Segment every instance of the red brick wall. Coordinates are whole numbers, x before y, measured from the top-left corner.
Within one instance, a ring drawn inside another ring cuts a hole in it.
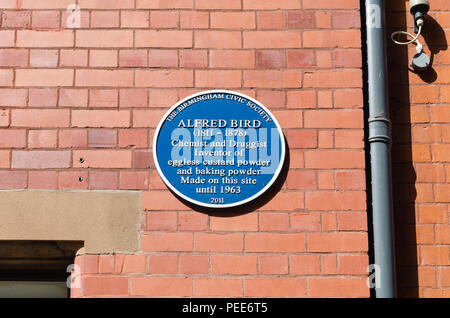
[[[433,68],[420,75],[408,71],[407,66],[415,51],[414,46],[409,46],[409,51],[403,47],[391,45],[389,55],[390,71],[391,106],[394,125],[393,166],[395,198],[395,217],[397,228],[397,253],[399,288],[399,295],[405,297],[450,297],[450,232],[449,213],[450,191],[450,85],[450,53],[448,49],[450,37],[450,11],[449,2],[445,0],[430,0],[431,10],[425,22],[423,37],[419,38],[426,47],[426,52],[433,56]],[[391,31],[408,28],[412,32],[412,17],[409,13],[408,2],[399,1],[395,2],[390,1],[388,19]]]
[[[370,294],[367,286],[368,246],[366,207],[360,22],[359,1],[297,0],[77,0],[81,10],[81,29],[66,28],[66,7],[75,0],[1,0],[2,17],[0,35],[0,189],[43,189],[142,190],[141,249],[136,255],[89,255],[77,257],[82,273],[83,289],[72,292],[75,297],[114,296],[227,296],[320,297],[335,296],[366,297]],[[290,157],[287,177],[280,191],[266,204],[254,211],[231,217],[197,212],[184,205],[165,188],[152,163],[151,144],[154,128],[168,108],[182,98],[195,92],[213,88],[233,89],[256,98],[267,106],[281,123],[288,141]]]

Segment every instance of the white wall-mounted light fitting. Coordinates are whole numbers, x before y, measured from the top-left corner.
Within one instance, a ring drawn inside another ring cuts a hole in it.
[[[416,50],[417,52],[413,58],[411,63],[411,67],[416,71],[423,71],[427,69],[430,65],[430,57],[423,51],[423,47],[418,39],[422,31],[423,26],[425,21],[424,18],[425,14],[429,11],[430,6],[428,0],[410,0],[409,7],[410,5],[410,12],[414,18],[414,34],[404,31],[397,31],[391,34],[391,38],[393,42],[399,45],[406,45],[416,43]],[[407,41],[399,41],[395,39],[395,36],[399,34],[403,34],[412,38],[411,40]]]

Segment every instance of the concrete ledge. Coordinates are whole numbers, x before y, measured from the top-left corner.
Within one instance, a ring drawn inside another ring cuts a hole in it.
[[[126,191],[82,191],[9,190],[0,192],[0,240],[57,241],[84,241],[84,252],[89,254],[106,253],[124,253],[137,251],[139,247],[140,192]]]

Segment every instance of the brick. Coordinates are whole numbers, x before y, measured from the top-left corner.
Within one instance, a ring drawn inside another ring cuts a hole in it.
[[[69,127],[69,118],[70,114],[68,110],[64,110],[30,109],[13,109],[11,112],[11,127],[29,127],[44,128],[48,128]]]
[[[168,110],[134,110],[133,113],[133,127],[156,127],[159,123],[160,120],[167,111]]]
[[[87,132],[86,130],[76,129],[73,129],[69,130],[60,130],[59,133],[59,147],[62,148],[82,148],[87,147]]]
[[[178,215],[178,230],[181,231],[203,231],[207,230],[209,226],[208,221],[209,223],[209,217],[206,215],[201,214],[197,213],[181,212]]]
[[[71,156],[70,151],[13,151],[12,156],[11,167],[15,169],[38,169],[61,168],[69,168]]]
[[[115,256],[113,255],[99,255],[99,273],[114,273],[115,269]]]
[[[122,110],[118,111],[112,110],[73,110],[72,113],[72,127],[93,127],[97,128],[108,127],[130,127],[130,112],[127,110]]]
[[[244,255],[240,256],[226,255],[212,255],[211,258],[211,268],[212,274],[227,275],[233,275],[256,274],[257,272],[257,256],[250,256]]]
[[[316,91],[312,90],[303,90],[299,91],[291,91],[287,92],[287,107],[290,108],[316,108],[317,104],[317,102]]]
[[[181,210],[186,209],[185,205],[182,203],[169,192],[165,191],[152,191],[150,192],[144,192],[142,195],[142,208],[145,210]]]
[[[209,271],[209,257],[206,255],[197,255],[188,254],[184,255],[179,255],[179,268],[180,273],[185,274],[207,274]]]
[[[436,145],[432,145],[431,149],[432,149],[433,162],[450,162],[450,144],[434,144]]]
[[[319,70],[305,73],[304,78],[304,87],[323,88],[339,88],[360,87],[362,83],[360,70],[342,70],[338,71],[334,70],[329,71],[327,70]]]
[[[305,128],[363,128],[363,112],[360,110],[347,110],[343,111],[335,110],[315,110],[313,111],[305,111],[304,122],[305,120]]]
[[[32,11],[32,28],[35,29],[56,29],[60,27],[61,16],[59,11]]]
[[[27,173],[24,171],[0,171],[0,189],[23,189],[27,187]]]
[[[415,125],[417,126],[412,127],[412,136],[415,143],[432,143],[436,142],[441,141],[441,127],[438,125],[423,125],[425,126],[419,125],[421,126]]]
[[[313,297],[369,297],[370,291],[367,285],[367,278],[363,277],[359,278],[313,278],[309,279],[308,284],[308,296]]]
[[[313,255],[290,255],[290,270],[291,274],[296,275],[318,275],[320,272],[320,261],[319,256]]]
[[[16,0],[5,0],[0,4],[0,8],[3,9],[15,9],[17,7],[17,3]]]
[[[435,196],[435,202],[449,202],[450,200],[450,184],[438,184],[434,186]]]
[[[83,277],[83,289],[84,295],[92,297],[95,296],[127,296],[128,292],[129,278],[120,276],[93,276],[87,275]]]
[[[288,50],[287,53],[287,64],[289,68],[300,68],[314,66],[316,63],[316,55],[314,51],[310,50]]]
[[[243,293],[242,288],[242,279],[234,278],[195,278],[194,280],[193,295],[196,297],[242,297]]]
[[[243,2],[243,6],[244,10],[267,10],[290,9],[300,9],[301,7],[301,1],[297,0],[287,0],[276,2],[267,1],[249,0],[244,0]]]
[[[321,225],[320,214],[316,212],[308,213],[299,212],[295,213],[290,213],[290,230],[296,232],[309,232],[320,231]]]
[[[297,88],[301,87],[302,83],[301,73],[299,71],[289,70],[284,71],[272,70],[244,70],[244,87],[272,88]]]
[[[254,29],[256,26],[255,16],[254,12],[212,12],[210,16],[211,22],[211,28],[214,29]]]
[[[28,147],[31,148],[56,148],[57,144],[57,131],[55,130],[30,130],[28,134]]]
[[[194,251],[201,252],[212,252],[210,251],[219,252],[243,252],[243,247],[244,239],[241,233],[224,234],[206,233],[194,233]]]
[[[335,135],[335,148],[347,148],[360,149],[364,147],[364,134],[363,130],[351,130],[345,129],[347,130],[336,130]]]
[[[13,30],[0,30],[0,47],[14,47],[15,45],[15,31]]]
[[[93,11],[89,14],[91,15],[90,20],[91,25],[90,23],[91,28],[114,28],[119,27],[119,11]]]
[[[367,269],[369,264],[369,260],[367,255],[338,255],[339,263],[339,273],[345,275],[367,275]]]
[[[149,173],[146,171],[139,171],[135,172],[121,172],[120,174],[119,185],[120,189],[135,190],[145,190],[149,188]]]
[[[184,29],[204,29],[208,28],[209,24],[209,12],[195,11],[181,11],[180,22],[181,28]]]
[[[146,255],[138,254],[133,255],[115,255],[115,273],[146,273]]]
[[[124,67],[146,67],[148,63],[148,59],[147,52],[146,50],[121,50],[119,53],[119,66]]]
[[[116,89],[90,89],[89,92],[89,106],[94,107],[117,107],[118,105],[118,90]]]
[[[150,97],[149,106],[152,107],[167,107],[167,105],[174,105],[178,100],[178,93],[176,90],[158,89],[150,89]]]
[[[177,28],[178,26],[179,16],[178,11],[151,11],[150,14],[150,18],[151,28]]]
[[[420,252],[421,258],[421,265],[450,265],[450,248],[447,246],[421,246],[420,248],[421,254]]]
[[[13,86],[14,76],[13,70],[11,69],[0,69],[0,86]],[[15,71],[18,72],[19,70]],[[17,81],[16,84],[17,86]]]
[[[264,213],[260,213],[259,219],[260,223],[260,231],[266,232],[275,231],[288,231],[289,229],[289,218],[288,214],[275,212],[276,213],[265,212]]]
[[[236,49],[241,48],[241,33],[238,31],[202,31],[198,30],[200,31],[195,31],[195,38],[194,47],[197,48],[225,49]]]
[[[29,171],[28,174],[28,189],[56,189],[58,185],[57,178],[58,178],[57,173],[56,171]]]
[[[21,3],[21,8],[26,9],[66,9],[69,5],[73,3],[71,0],[60,0],[56,2],[47,0],[22,0]]]
[[[337,108],[349,108],[362,107],[363,103],[363,100],[362,91],[358,89],[344,89],[342,90],[335,90],[334,93],[334,106]]]
[[[286,95],[284,91],[261,90],[260,90],[257,93],[257,99],[263,104],[270,109],[275,108],[283,108],[286,104]]]
[[[16,76],[15,80],[16,86],[46,87],[67,86],[72,86],[73,82],[74,71],[70,69],[16,69]]]
[[[304,297],[306,294],[306,280],[303,278],[287,277],[289,278],[267,278],[260,277],[256,278],[245,278],[245,286],[244,295],[247,297]]]
[[[161,70],[136,70],[136,87],[155,87],[159,88],[176,87],[193,87],[193,70],[173,70],[169,71]]]
[[[192,31],[170,30],[136,30],[135,41],[135,46],[139,48],[139,47],[162,48],[191,48],[193,43],[192,40]]]
[[[338,272],[337,257],[338,256],[330,254],[332,255],[322,255],[321,258],[321,273],[327,275],[333,274],[337,274]]]
[[[237,0],[229,0],[225,2],[224,1],[216,0],[197,0],[196,3],[196,9],[205,9],[209,10],[220,9],[241,9],[241,1]]]
[[[149,234],[145,234],[141,236],[141,247],[142,251],[147,252],[155,252],[159,251],[162,252],[185,252],[192,251],[192,234],[188,233],[151,233]]]
[[[78,47],[91,47],[95,48],[100,47],[133,47],[133,31],[129,30],[77,30],[76,45]]]
[[[314,12],[308,11],[290,11],[292,12],[288,12],[287,19],[287,27],[291,29],[310,29],[315,27],[315,16]]]
[[[297,190],[306,190],[317,189],[317,176],[316,172],[312,171],[298,171],[290,170],[288,174],[287,181],[287,187],[288,189]]]
[[[60,66],[79,67],[87,66],[88,62],[88,51],[86,50],[72,49],[68,49],[66,50],[60,50]]]
[[[157,49],[153,50],[149,50],[148,57],[148,63],[149,67],[166,67],[164,68],[177,67],[178,65],[178,54],[176,50],[164,50]]]
[[[146,89],[123,89],[121,90],[120,91],[120,107],[147,107],[148,105],[148,90]]]
[[[173,231],[177,229],[177,212],[151,212],[147,214],[147,231]]]
[[[56,50],[30,50],[30,66],[35,67],[56,67],[58,64],[58,51]]]
[[[8,150],[0,150],[0,168],[10,168],[10,151]]]
[[[416,167],[417,181],[420,182],[429,182],[440,183],[445,182],[445,171],[443,166],[441,165],[427,164],[417,164]]]
[[[288,131],[287,137],[288,143],[291,148],[316,148],[317,146],[317,132],[313,130],[292,130],[292,129]]]
[[[306,208],[309,210],[365,210],[365,192],[353,192],[311,192],[306,194]]]
[[[343,231],[366,231],[367,229],[367,214],[364,212],[341,212],[337,214],[338,224],[338,230]]]
[[[131,151],[125,150],[77,150],[73,152],[73,166],[76,168],[131,168]],[[80,162],[80,158],[84,158],[84,162]]]
[[[245,241],[245,248],[246,252],[302,252],[306,250],[305,234],[286,234],[264,233],[250,233],[246,234]]]
[[[84,171],[62,171],[58,173],[58,188],[61,189],[87,189],[88,187],[88,172]]]
[[[25,107],[27,102],[27,90],[25,89],[0,89],[0,106],[13,107]]]
[[[17,47],[40,47],[44,48],[57,47],[73,47],[74,43],[74,31],[70,30],[47,31],[29,30],[17,30]]]
[[[96,190],[111,190],[118,189],[118,174],[117,172],[109,171],[92,171],[92,169],[89,173],[89,189]]]
[[[182,9],[189,9],[193,8],[194,4],[193,5],[194,0],[168,0],[164,1],[156,0],[137,0],[136,5],[137,9],[171,9],[175,8]]]
[[[76,77],[75,86],[88,86],[101,87],[108,86],[115,87],[120,86],[125,87],[129,87],[133,86],[134,80],[134,75],[132,70],[81,70],[76,70]]]
[[[144,148],[148,147],[148,131],[144,129],[140,129],[136,130],[120,130],[119,133],[119,147],[123,147],[121,148],[127,147],[140,148]]]
[[[0,66],[12,67],[16,66],[17,67],[24,67],[28,65],[28,50],[22,49],[0,49]]]
[[[364,155],[363,151],[351,150],[353,151],[325,150],[321,150],[319,151],[307,151],[305,154],[305,164],[306,168],[327,169],[359,169],[364,168]],[[329,158],[333,158],[332,162]]]
[[[360,5],[359,1],[357,0],[344,0],[339,2],[341,3],[330,3],[326,0],[303,0],[303,9],[328,9],[326,10],[335,9],[359,9]]]
[[[289,265],[288,256],[278,255],[274,256],[270,255],[263,255],[259,256],[259,273],[262,274],[287,274]]]
[[[315,30],[313,31],[307,31],[303,32],[303,46],[307,48],[359,48],[361,45],[360,34],[360,30],[330,31],[319,31]]]
[[[338,190],[365,190],[366,186],[365,179],[365,173],[362,171],[344,171],[340,172],[336,172],[336,185]]]
[[[260,209],[262,210],[267,211],[277,210],[282,211],[292,211],[298,209],[304,208],[303,201],[304,197],[303,193],[286,192],[280,192]]]
[[[358,11],[337,11],[332,13],[332,19],[333,27],[337,29],[350,29],[354,28],[359,29],[361,26],[360,20],[361,21],[360,15]]]
[[[131,277],[131,295],[137,296],[158,297],[185,297],[192,296],[192,278],[178,277]]]
[[[321,189],[326,189],[331,190],[335,189],[335,182],[334,173],[332,172],[325,171],[321,171],[319,172],[318,173],[318,188]]]
[[[124,28],[148,28],[149,26],[150,17],[149,12],[143,11],[121,11],[121,27]]]
[[[59,92],[59,100],[58,104],[59,106],[68,107],[87,107],[88,101],[88,92],[87,90],[79,89],[60,89]]]
[[[117,51],[113,50],[90,50],[89,59],[89,63],[90,67],[117,67],[118,64]]]
[[[257,14],[257,28],[260,29],[284,29],[286,26],[286,13],[284,12],[270,12],[258,11]]]
[[[243,37],[244,48],[301,48],[301,35],[299,32],[291,31],[244,31],[244,39]]]
[[[218,71],[212,70],[207,70],[203,71],[198,69],[195,73],[196,87],[212,87],[219,88],[224,87],[233,88],[237,88],[241,87],[241,72],[236,70],[222,70]]]
[[[153,160],[153,157],[152,152],[144,151],[135,151],[134,154],[133,163],[133,167],[136,168],[142,168],[146,169],[155,167]]]
[[[88,147],[93,148],[110,148],[108,147],[114,148],[117,143],[117,131],[115,130],[103,130],[96,129],[92,130],[88,130]]]
[[[246,214],[238,216],[234,216],[233,218],[221,217],[210,217],[210,227],[212,231],[254,231],[258,231],[258,219],[256,214],[252,213],[253,214]]]
[[[284,68],[286,65],[286,56],[284,51],[278,50],[258,50],[256,56],[256,63],[257,67],[264,68]]]
[[[194,50],[190,51],[186,50],[182,50],[184,51],[180,51],[179,55],[180,63],[180,67],[193,68],[204,68],[208,66],[208,56],[207,51],[203,50]]]
[[[2,19],[1,24],[3,28],[29,28],[31,25],[31,12],[29,11],[4,11],[2,15]]]
[[[26,134],[25,130],[5,129],[0,129],[0,148],[22,148],[26,146]]]
[[[253,51],[245,50],[244,51],[240,50],[212,50],[209,55],[210,59],[210,67],[217,68],[254,68],[255,64],[255,57]]]
[[[421,205],[419,208],[419,222],[422,223],[432,223],[430,224],[439,223],[446,223],[448,218],[447,215],[447,208],[445,204],[433,204],[431,205]]]
[[[368,246],[367,233],[353,232],[342,232],[338,233],[308,233],[308,252],[359,252],[368,250]]]
[[[148,272],[152,274],[172,274],[177,273],[178,269],[178,256],[175,254],[151,254],[149,257],[149,267]]]

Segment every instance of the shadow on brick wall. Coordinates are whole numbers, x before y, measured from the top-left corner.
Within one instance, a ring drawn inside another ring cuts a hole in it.
[[[392,135],[393,139],[392,152],[395,234],[398,297],[419,297],[420,293],[419,278],[419,266],[416,224],[417,207],[416,203],[424,193],[416,186],[416,174],[413,163],[413,156],[412,124],[423,122],[419,119],[420,107],[412,105],[410,99],[410,81],[412,77],[416,77],[409,68],[410,61],[408,55],[408,49],[414,52],[414,46],[403,46],[395,45],[389,38],[391,32],[399,30],[406,30],[408,25],[411,25],[412,17],[408,12],[404,1],[396,1],[388,3],[387,14],[389,85],[389,90],[391,117],[393,126]],[[431,55],[431,61],[435,62],[436,54],[447,48],[445,33],[433,17],[427,16],[421,42],[424,38],[427,46],[426,52]],[[438,76],[433,66],[426,71],[418,75],[423,84],[436,82]]]

